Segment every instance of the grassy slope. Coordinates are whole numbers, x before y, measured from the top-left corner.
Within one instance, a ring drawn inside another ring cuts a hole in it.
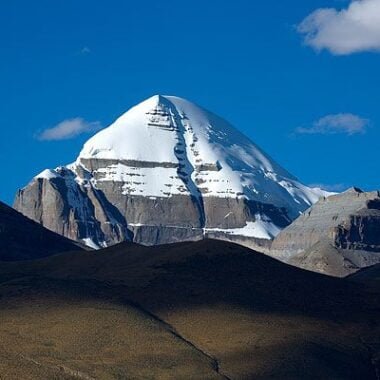
[[[95,252],[68,253],[33,262],[17,263],[3,263],[0,269],[0,279],[7,282],[0,287],[1,323],[0,340],[8,339],[13,355],[21,353],[38,361],[44,360],[55,367],[63,364],[72,370],[77,370],[96,378],[125,378],[121,371],[135,371],[135,378],[158,378],[194,378],[204,379],[221,376],[236,379],[339,379],[376,378],[375,370],[376,352],[379,335],[379,292],[346,280],[331,278],[291,267],[232,243],[213,241],[202,241],[150,248],[126,244]],[[39,352],[45,345],[39,340],[42,335],[44,340],[54,342],[44,351]],[[12,330],[21,333],[16,341],[10,335]],[[1,354],[3,358],[11,354],[7,351]],[[10,356],[9,369],[15,356]],[[141,355],[149,357],[141,363]],[[154,350],[155,346],[161,347],[159,353]],[[28,284],[26,293],[22,281]],[[152,333],[156,327],[161,333]],[[99,330],[104,332],[99,340]],[[108,355],[113,358],[108,364]],[[45,325],[52,325],[47,331]],[[34,346],[29,342],[34,339]],[[132,346],[133,350],[124,349]]]
[[[172,379],[191,378],[200,374],[207,379],[223,379],[216,371],[216,362],[176,335],[170,327],[136,307],[125,302],[121,304],[107,300],[101,286],[97,284],[25,277],[8,281],[0,287],[0,296],[3,300],[0,318],[0,379],[8,379],[129,379]]]

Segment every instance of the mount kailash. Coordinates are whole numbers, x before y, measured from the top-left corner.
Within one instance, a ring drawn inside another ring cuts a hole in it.
[[[26,187],[18,191],[14,205],[17,210],[51,230],[76,241],[83,242],[92,247],[103,247],[127,240],[149,245],[201,239],[206,236],[231,239],[239,237],[265,245],[302,212],[328,193],[320,189],[305,186],[273,160],[245,136],[222,118],[184,99],[178,97],[156,95],[135,106],[118,118],[113,124],[97,133],[86,142],[74,163],[54,169],[48,169],[34,177]]]

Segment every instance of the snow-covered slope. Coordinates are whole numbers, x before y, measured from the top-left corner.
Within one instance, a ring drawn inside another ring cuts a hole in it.
[[[65,168],[44,171],[34,180],[57,181],[57,176],[64,179],[67,194],[65,202],[73,209],[78,209],[78,218],[84,218],[83,200],[89,189],[104,198],[124,216],[126,224],[132,227],[140,226],[178,228],[199,228],[206,232],[215,231],[267,239],[272,238],[287,223],[327,193],[319,189],[312,189],[302,184],[274,161],[245,136],[223,119],[188,101],[177,97],[156,95],[137,105],[117,119],[112,125],[96,134],[86,142],[76,161]],[[155,213],[151,207],[171,208],[160,220],[149,216]],[[187,212],[180,209],[187,206],[183,203],[183,196],[191,200],[191,210],[186,220]],[[135,199],[134,204],[138,209],[138,215],[127,210],[131,199]],[[22,202],[16,202],[17,207],[33,218],[33,212],[28,212]],[[141,204],[141,198],[148,200],[145,205]],[[108,215],[106,219],[112,224],[112,217]],[[176,213],[185,212],[182,219]],[[81,239],[90,239],[92,236],[82,236]],[[277,210],[281,217],[273,217]],[[110,214],[109,209],[105,209],[104,214]]]
[[[221,118],[186,100],[177,97],[156,95],[134,107],[119,118],[109,127],[101,131],[86,142],[76,163],[85,167],[85,159],[95,159],[118,160],[118,164],[96,170],[103,175],[100,180],[112,180],[125,182],[125,194],[163,197],[175,194],[191,193],[195,191],[196,196],[199,190],[204,197],[210,196],[225,197],[243,197],[290,208],[292,214],[296,214],[317,201],[319,197],[326,194],[319,189],[311,189],[299,183],[296,179],[264,153],[245,136]],[[134,162],[145,163],[136,169]],[[183,175],[177,176],[179,164]]]

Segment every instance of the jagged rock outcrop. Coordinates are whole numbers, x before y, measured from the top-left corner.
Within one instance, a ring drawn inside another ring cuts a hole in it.
[[[205,236],[224,236],[234,239],[238,236],[261,240],[270,240],[304,210],[326,193],[319,189],[312,189],[305,186],[261,151],[256,145],[221,118],[181,98],[158,95],[151,98],[131,109],[109,127],[101,131],[87,141],[75,163],[52,170],[46,170],[38,175],[24,188],[19,191],[14,204],[16,209],[54,231],[75,240],[94,246],[107,246],[126,240],[147,244],[156,244],[201,239]]]
[[[285,262],[307,269],[337,276],[344,276],[357,270],[380,262],[380,191],[364,192],[357,188],[353,188],[343,193],[322,199],[305,212],[275,238],[271,246],[270,254],[275,257]]]
[[[11,261],[35,259],[66,251],[83,250],[82,246],[41,226],[41,225],[27,218],[15,210],[1,202],[0,203],[0,261]]]

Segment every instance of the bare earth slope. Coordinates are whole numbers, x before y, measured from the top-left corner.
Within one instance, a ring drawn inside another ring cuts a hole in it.
[[[379,290],[350,280],[332,278],[292,267],[238,245],[220,241],[205,240],[198,242],[149,247],[126,243],[99,251],[68,253],[30,262],[4,263],[0,266],[0,342],[7,342],[0,349],[0,378],[119,379],[207,379],[211,378],[250,379],[376,379],[379,336]]]

